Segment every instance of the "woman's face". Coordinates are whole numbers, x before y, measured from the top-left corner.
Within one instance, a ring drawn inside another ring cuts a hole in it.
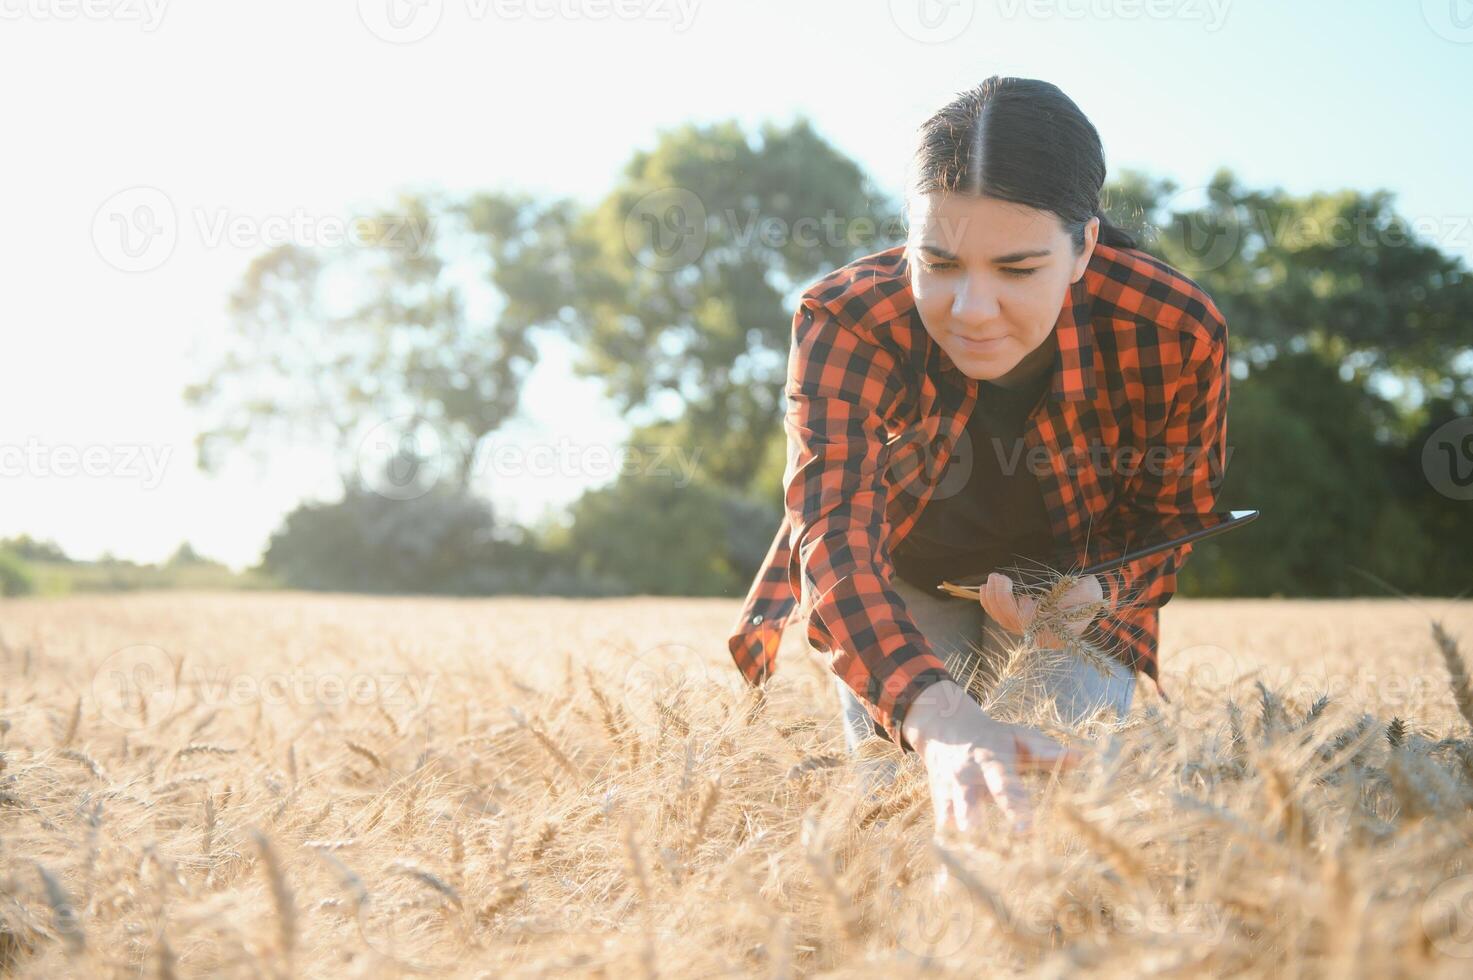
[[[966,376],[979,380],[1008,380],[1033,373],[1031,368],[1052,356],[1051,336],[1071,284],[1084,274],[1098,235],[1098,219],[1092,217],[1085,230],[1085,249],[1077,255],[1059,218],[1053,213],[991,198],[954,194],[930,194],[913,198],[911,231],[906,250],[913,295],[924,327]]]

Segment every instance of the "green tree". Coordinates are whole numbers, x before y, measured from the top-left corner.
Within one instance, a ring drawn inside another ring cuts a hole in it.
[[[571,506],[572,526],[563,542],[564,553],[582,575],[617,581],[625,591],[654,595],[734,595],[747,584],[733,558],[733,542],[730,535],[731,515],[721,490],[699,482],[686,485],[663,476],[624,474],[610,485],[586,493]]]
[[[781,422],[781,393],[790,339],[792,307],[800,290],[821,273],[901,240],[898,210],[857,165],[801,119],[786,127],[765,124],[753,138],[734,122],[684,126],[662,133],[654,147],[631,158],[618,185],[576,228],[572,250],[577,308],[570,327],[584,354],[579,371],[605,379],[611,396],[622,411],[646,410],[647,421],[680,419],[684,437],[701,450],[711,483],[749,490]]]
[[[434,439],[451,462],[448,475],[455,486],[469,489],[477,447],[516,413],[524,377],[536,360],[534,330],[557,325],[537,318],[563,301],[556,275],[549,274],[566,255],[567,204],[542,204],[519,194],[483,194],[461,203],[433,195],[404,196],[395,207],[362,219],[363,238],[353,246],[331,249],[284,245],[257,257],[229,302],[234,333],[207,378],[185,390],[186,401],[209,420],[196,441],[200,467],[213,470],[227,450],[248,445],[259,448],[285,441],[323,442],[337,452],[344,476],[377,466],[408,438]]]
[[[1221,509],[1258,508],[1263,514],[1253,525],[1198,546],[1182,571],[1183,593],[1225,595],[1351,595],[1364,593],[1369,583],[1353,569],[1362,568],[1395,583],[1419,580],[1431,543],[1418,531],[1414,513],[1398,498],[1395,461],[1399,446],[1378,439],[1395,407],[1357,385],[1344,382],[1337,367],[1312,350],[1282,355],[1243,379],[1234,379],[1229,411],[1228,438],[1231,454],[1220,496]]]
[[[29,561],[65,563],[71,560],[55,542],[47,540],[37,540],[25,534],[0,541],[0,550],[6,550],[22,559]]]
[[[1325,191],[1302,195],[1244,188],[1230,171],[1223,169],[1203,188],[1183,190],[1173,182],[1127,172],[1107,190],[1110,215],[1142,236],[1144,247],[1195,279],[1209,292],[1228,320],[1235,354],[1248,364],[1263,365],[1284,353],[1312,349],[1343,368],[1345,381],[1363,385],[1396,379],[1429,396],[1447,397],[1465,414],[1473,409],[1473,282],[1461,260],[1444,252],[1439,242],[1419,234],[1417,224],[1397,213],[1390,192]]]
[[[0,596],[10,597],[30,594],[35,588],[34,579],[24,560],[18,555],[6,548],[0,548]]]

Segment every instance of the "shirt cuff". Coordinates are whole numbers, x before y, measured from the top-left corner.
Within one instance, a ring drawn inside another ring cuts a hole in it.
[[[904,737],[902,730],[903,722],[912,705],[923,698],[925,690],[942,681],[955,681],[947,670],[940,668],[932,668],[923,671],[916,675],[894,700],[894,705],[889,723],[883,725],[888,736],[904,752],[915,752],[914,748]],[[928,697],[935,697],[934,693]]]

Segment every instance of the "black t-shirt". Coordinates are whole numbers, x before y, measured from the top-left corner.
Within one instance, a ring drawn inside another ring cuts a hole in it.
[[[966,428],[971,448],[959,440],[935,495],[927,503],[911,532],[891,553],[897,576],[931,595],[944,595],[935,589],[942,580],[981,575],[1008,565],[1037,572],[1039,561],[1052,561],[1057,548],[1038,481],[1029,464],[1029,449],[1024,438],[1028,416],[1053,381],[1053,362],[1020,388],[1009,388],[985,381],[978,382],[978,400]],[[968,464],[971,468],[963,486],[942,496],[942,488],[950,492]]]

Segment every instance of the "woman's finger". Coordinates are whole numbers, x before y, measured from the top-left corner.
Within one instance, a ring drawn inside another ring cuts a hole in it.
[[[1009,632],[1021,632],[1016,600],[1012,593],[1012,582],[1008,577],[1000,573],[992,573],[987,580],[986,587],[990,600],[986,607],[990,616]]]
[[[996,621],[1000,621],[1001,611],[998,604],[996,576],[991,574],[979,590],[979,599],[984,610],[990,618]]]
[[[983,807],[990,801],[991,796],[980,768],[970,765],[959,772],[954,796],[954,809],[959,829],[965,832],[976,826],[980,826]]]
[[[990,755],[980,763],[987,789],[1003,814],[1008,826],[1015,832],[1025,832],[1032,826],[1032,809],[1026,788],[1012,768],[1000,759]]]
[[[948,787],[946,791],[938,790],[938,780],[932,780],[931,784],[935,831],[938,836],[944,834],[950,826],[955,825],[955,818],[952,802],[952,795]]]
[[[1018,769],[1052,769],[1057,763],[1066,768],[1081,764],[1086,758],[1084,751],[1063,745],[1046,735],[1021,731],[1013,734]]]

